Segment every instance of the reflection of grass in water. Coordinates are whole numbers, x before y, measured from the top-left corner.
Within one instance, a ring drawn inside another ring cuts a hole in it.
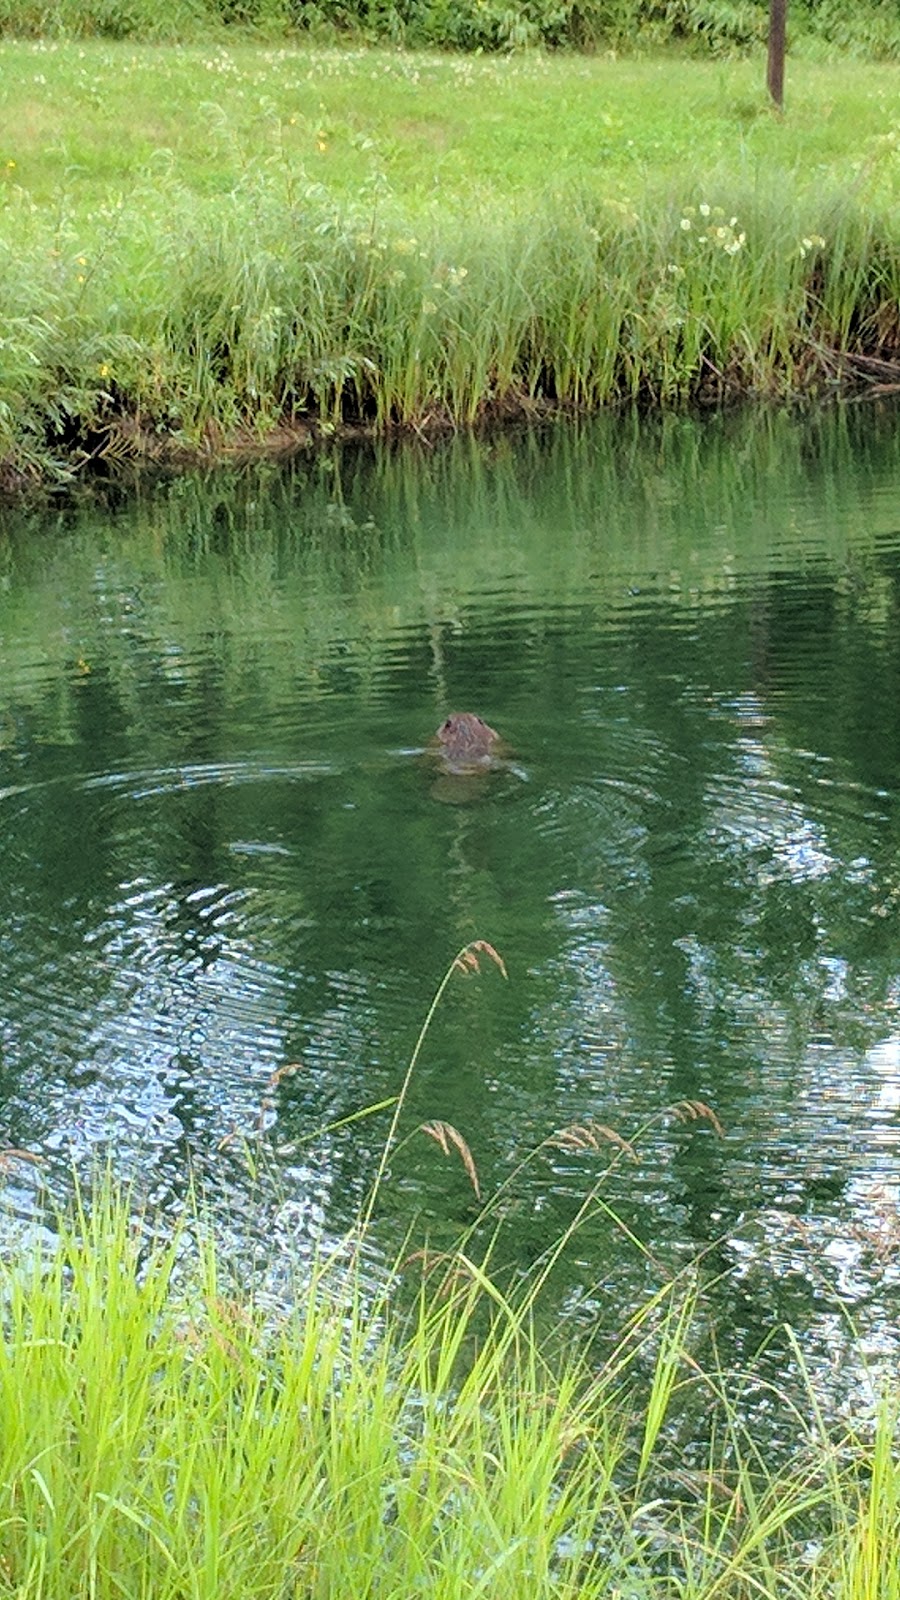
[[[807,1411],[795,1413],[796,1453],[790,1468],[770,1469],[740,1423],[743,1378],[699,1371],[690,1349],[696,1290],[690,1277],[666,1282],[630,1323],[603,1364],[540,1343],[532,1315],[546,1266],[516,1294],[501,1288],[488,1253],[478,1262],[463,1248],[431,1265],[406,1310],[389,1286],[377,1293],[355,1273],[353,1249],[319,1260],[290,1312],[277,1313],[230,1287],[231,1273],[196,1217],[165,1239],[108,1184],[88,1208],[79,1201],[61,1226],[56,1246],[0,1267],[5,1337],[0,1351],[0,1513],[4,1528],[0,1591],[25,1598],[153,1596],[153,1600],[252,1600],[272,1596],[598,1597],[639,1600],[804,1596],[891,1597],[897,1593],[899,1471],[891,1451],[897,1406],[885,1399],[870,1424],[849,1424],[832,1441],[809,1386]],[[679,1425],[702,1407],[707,1419],[708,1455],[690,1468],[678,1442]],[[628,1159],[630,1146],[609,1131],[581,1127],[567,1139]],[[406,1075],[404,1093],[435,1010],[452,974],[490,950],[481,943],[462,951],[437,992]],[[376,1199],[404,1102],[401,1094],[365,1220]]]

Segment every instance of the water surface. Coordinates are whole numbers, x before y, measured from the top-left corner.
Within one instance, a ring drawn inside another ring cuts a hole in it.
[[[649,1251],[641,1256],[605,1213],[587,1221],[556,1278],[557,1303],[585,1325],[612,1317],[701,1250],[738,1354],[786,1318],[828,1362],[842,1340],[841,1305],[850,1309],[871,1352],[891,1351],[897,1282],[900,1049],[898,798],[900,791],[900,440],[897,411],[849,407],[810,417],[609,418],[493,440],[337,454],[85,495],[78,503],[5,515],[0,554],[0,1118],[7,1143],[44,1161],[6,1160],[11,1207],[26,1217],[100,1155],[160,1205],[175,1207],[199,1175],[239,1249],[266,1238],[298,1256],[351,1224],[376,1170],[388,1116],[343,1120],[396,1092],[431,997],[455,950],[476,937],[492,942],[509,968],[454,979],[424,1048],[401,1129],[444,1118],[468,1140],[485,1197],[501,1189],[506,1259],[524,1270],[567,1225],[617,1147],[598,1133],[599,1152],[551,1142],[520,1171],[527,1153],[570,1124],[606,1127],[635,1142],[602,1191]],[[388,1257],[408,1230],[447,1244],[479,1209],[462,1163],[419,1133],[391,1161],[373,1236]],[[480,778],[448,782],[421,751],[452,709],[478,709],[509,741],[509,762]],[[681,1120],[666,1107],[702,1101],[722,1122]]]

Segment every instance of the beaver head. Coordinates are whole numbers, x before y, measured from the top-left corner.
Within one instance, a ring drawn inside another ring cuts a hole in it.
[[[437,730],[436,737],[441,746],[444,758],[452,765],[483,765],[489,762],[499,735],[479,715],[469,712],[450,714]]]

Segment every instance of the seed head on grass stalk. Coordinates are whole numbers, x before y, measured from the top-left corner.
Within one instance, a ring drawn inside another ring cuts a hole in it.
[[[375,1178],[360,1223],[360,1231],[363,1236],[368,1228],[384,1175],[412,1078],[433,1019],[449,984],[455,974],[471,975],[480,972],[480,956],[487,956],[499,969],[505,980],[508,976],[505,963],[493,945],[481,938],[468,943],[459,950],[447,968],[429,1006],[415,1043],[394,1108],[390,1126],[382,1150]]]
[[[420,1125],[418,1131],[433,1139],[440,1147],[445,1155],[449,1155],[451,1145],[458,1151],[476,1196],[480,1200],[481,1196],[480,1185],[476,1167],[470,1148],[458,1129],[444,1120],[437,1119]]]

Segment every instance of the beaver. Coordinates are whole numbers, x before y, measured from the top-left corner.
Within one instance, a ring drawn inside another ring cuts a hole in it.
[[[452,771],[465,771],[489,766],[495,753],[494,748],[500,740],[500,735],[479,716],[471,712],[451,713],[437,730],[435,737],[440,747],[440,754],[446,766]]]

